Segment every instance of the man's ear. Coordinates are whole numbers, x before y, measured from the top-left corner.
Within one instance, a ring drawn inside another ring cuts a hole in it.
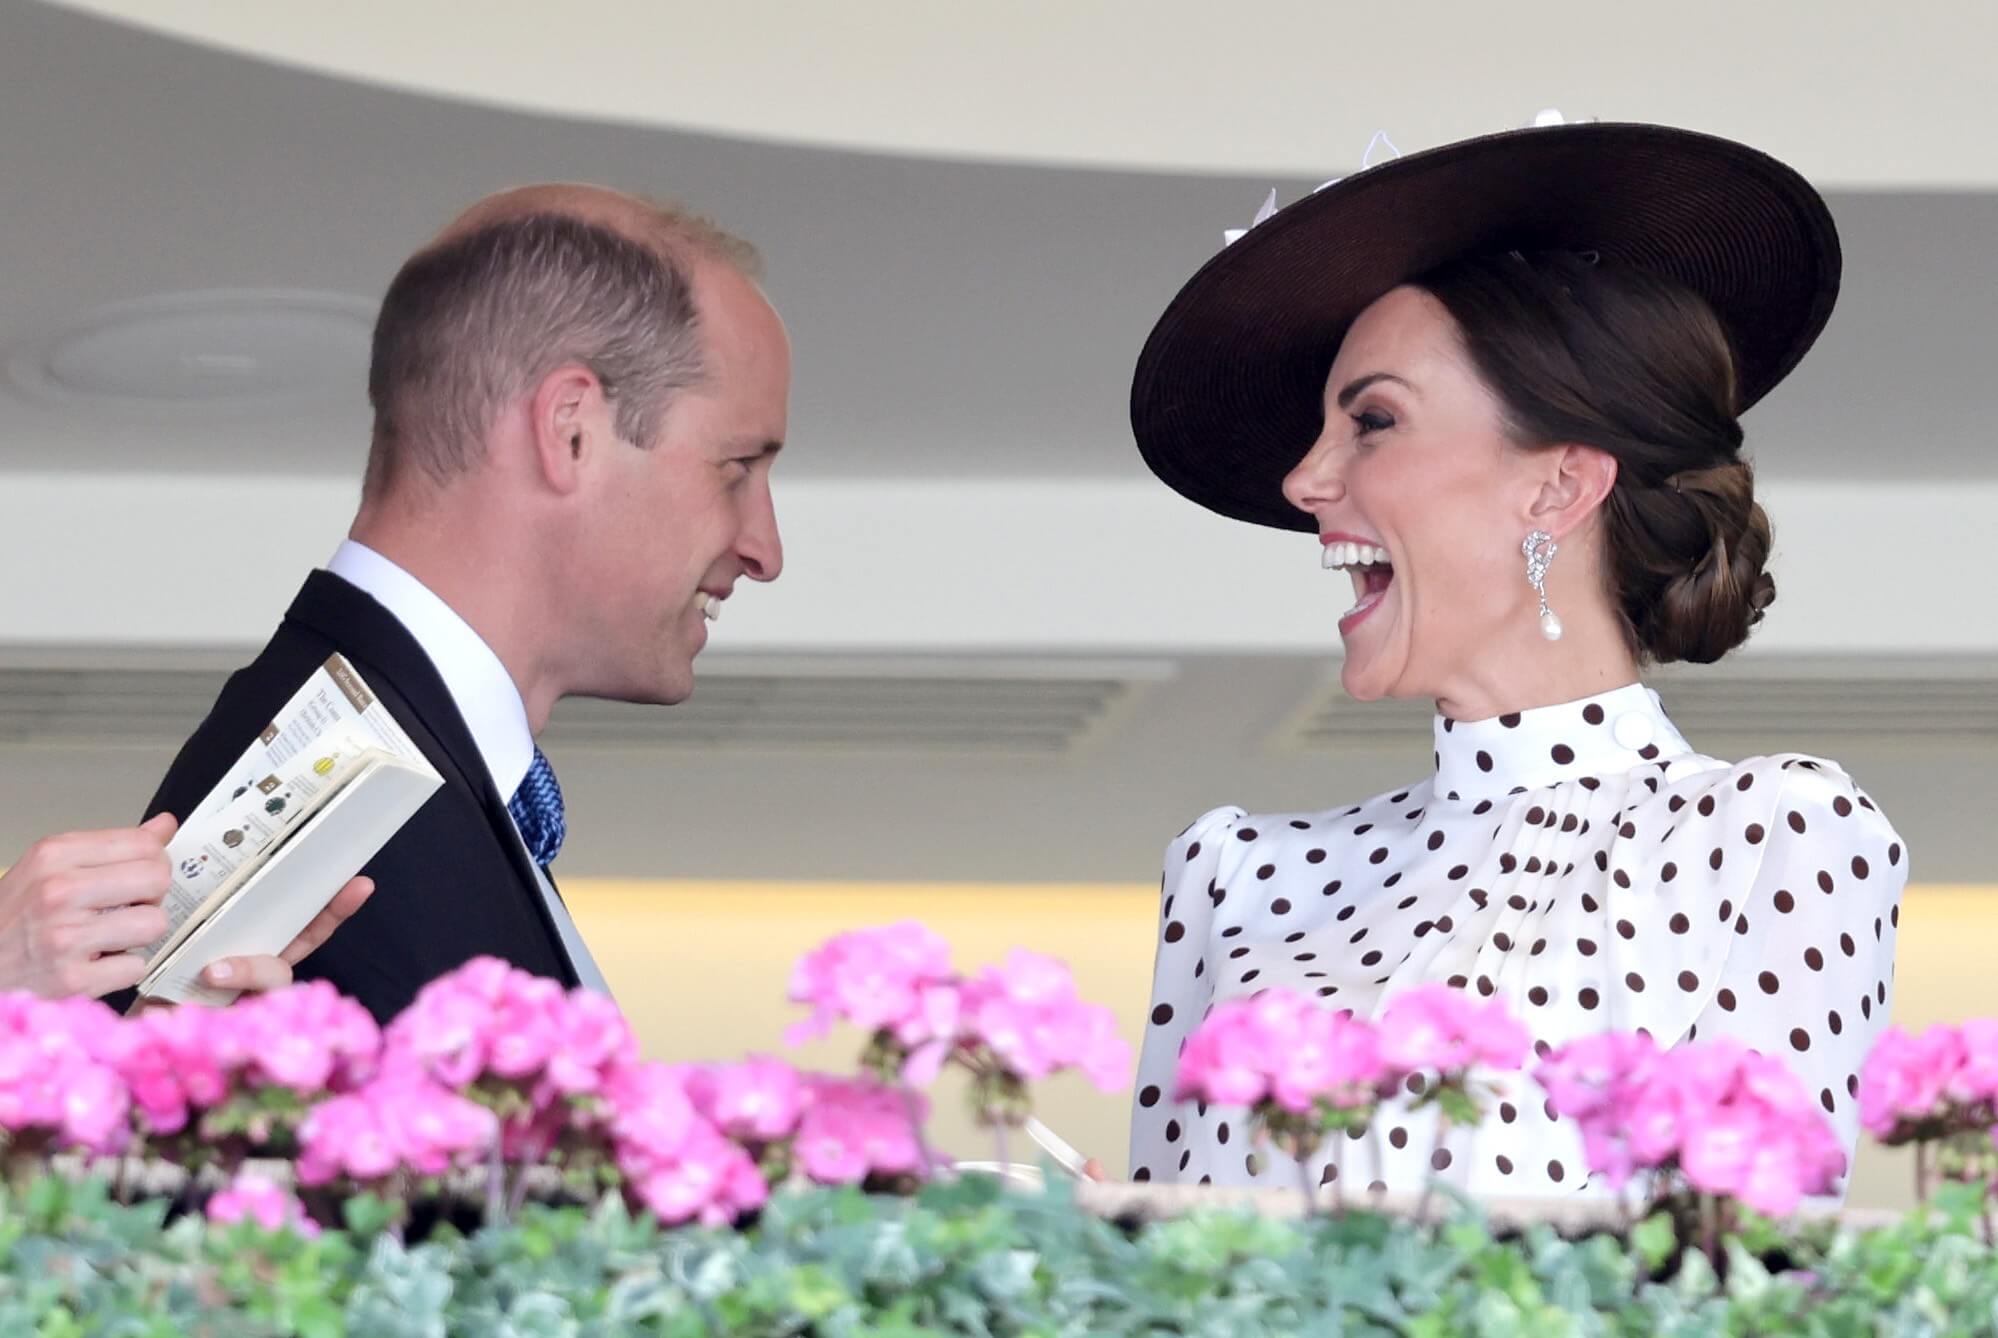
[[[1563,445],[1535,451],[1537,483],[1526,517],[1535,528],[1546,531],[1558,541],[1574,531],[1595,515],[1615,485],[1620,472],[1617,458],[1598,448],[1581,445]]]
[[[567,494],[578,488],[588,454],[604,446],[602,425],[608,420],[608,407],[599,378],[582,364],[569,363],[552,370],[535,387],[529,403],[529,419],[537,467],[543,483],[556,492]]]

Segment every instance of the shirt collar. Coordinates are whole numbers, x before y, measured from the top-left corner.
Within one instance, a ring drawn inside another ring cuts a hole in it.
[[[496,653],[460,615],[408,571],[363,544],[350,540],[341,543],[326,569],[375,598],[402,624],[433,664],[464,721],[501,797],[510,797],[528,773],[535,746],[519,690]]]
[[[1454,721],[1439,715],[1434,726],[1436,771],[1435,793],[1448,798],[1486,798],[1587,777],[1621,775],[1638,766],[1689,754],[1692,750],[1667,717],[1656,694],[1639,683],[1579,700],[1473,722]]]

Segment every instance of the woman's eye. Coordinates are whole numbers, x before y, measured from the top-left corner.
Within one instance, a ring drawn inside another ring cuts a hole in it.
[[[1394,425],[1394,420],[1388,415],[1377,410],[1367,410],[1350,416],[1356,426],[1358,435],[1363,436],[1389,428]]]

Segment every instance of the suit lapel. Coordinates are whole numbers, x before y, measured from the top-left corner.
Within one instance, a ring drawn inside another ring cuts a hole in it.
[[[334,645],[353,662],[367,683],[386,697],[400,698],[406,709],[391,712],[442,775],[479,797],[481,808],[515,875],[518,888],[529,898],[561,961],[569,956],[539,888],[535,871],[512,818],[463,717],[431,659],[400,621],[374,598],[342,578],[325,571],[312,572],[285,616]]]

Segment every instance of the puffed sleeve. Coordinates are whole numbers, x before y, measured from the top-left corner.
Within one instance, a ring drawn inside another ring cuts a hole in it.
[[[1689,1033],[1693,1041],[1729,1036],[1765,1055],[1785,1059],[1833,1122],[1850,1162],[1858,1137],[1857,1074],[1889,1015],[1898,909],[1910,866],[1906,851],[1887,819],[1842,770],[1817,758],[1760,759],[1762,778],[1776,780],[1779,800],[1768,816],[1765,855],[1735,913],[1736,940],[1721,969],[1718,989],[1708,1000]]]
[[[1224,807],[1205,814],[1171,842],[1165,855],[1153,983],[1138,1066],[1131,1132],[1131,1173],[1133,1180],[1174,1180],[1181,1151],[1168,1149],[1167,1123],[1187,1116],[1172,1098],[1174,1073],[1185,1038],[1202,1018],[1212,998],[1212,978],[1205,959],[1214,909],[1213,891],[1226,839],[1247,815],[1240,808]]]

